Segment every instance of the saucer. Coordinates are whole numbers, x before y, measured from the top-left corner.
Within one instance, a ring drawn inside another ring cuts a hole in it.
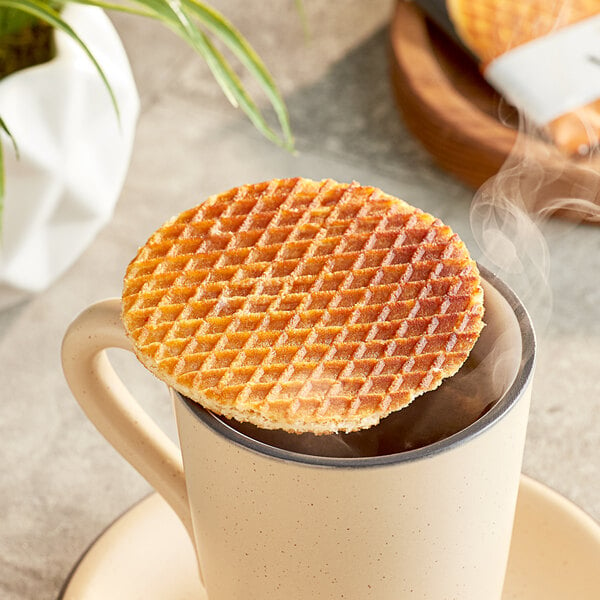
[[[185,530],[172,510],[158,494],[153,493],[135,505],[105,530],[78,561],[57,600],[134,600],[208,600],[198,577],[193,548]],[[570,597],[579,600],[597,600],[600,588],[600,525],[575,505],[543,484],[522,475],[520,486],[515,523],[503,600],[563,600]]]

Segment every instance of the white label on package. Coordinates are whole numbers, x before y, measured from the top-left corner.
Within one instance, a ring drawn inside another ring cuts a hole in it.
[[[537,124],[543,125],[566,113],[588,104],[600,98],[600,14],[561,29],[511,50],[490,63],[484,73],[486,79],[512,104],[521,110]]]

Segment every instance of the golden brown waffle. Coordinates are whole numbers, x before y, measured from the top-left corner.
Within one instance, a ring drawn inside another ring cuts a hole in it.
[[[123,292],[123,322],[139,359],[147,368],[172,387],[216,413],[267,428],[320,433],[355,430],[376,424],[382,417],[407,405],[416,396],[437,387],[443,378],[454,374],[466,359],[482,328],[483,297],[478,270],[459,237],[437,219],[375,188],[330,181],[316,182],[299,178],[273,181],[239,187],[212,197],[168,222],[154,233],[127,268]]]
[[[600,12],[599,0],[447,0],[448,11],[458,34],[462,41],[478,58],[484,66],[502,54],[515,47],[533,40],[565,26],[595,15]]]

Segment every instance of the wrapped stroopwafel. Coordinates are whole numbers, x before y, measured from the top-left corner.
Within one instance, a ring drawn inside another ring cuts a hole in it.
[[[515,0],[417,0],[418,4],[439,24],[465,47],[477,60],[484,76],[503,96],[548,136],[559,149],[570,155],[587,155],[600,141],[600,2],[596,0],[530,0],[523,2]]]

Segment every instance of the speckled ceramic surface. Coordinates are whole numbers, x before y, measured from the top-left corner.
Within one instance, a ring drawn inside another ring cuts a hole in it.
[[[108,528],[94,543],[75,567],[58,600],[130,600],[137,597],[146,600],[206,600],[206,595],[197,575],[194,551],[185,530],[173,512],[158,494],[152,494],[134,507]],[[596,566],[600,558],[600,526],[577,507],[555,492],[530,478],[522,477],[521,481],[507,576],[502,600],[563,600],[568,597],[583,600],[596,600],[600,582],[600,574]]]

